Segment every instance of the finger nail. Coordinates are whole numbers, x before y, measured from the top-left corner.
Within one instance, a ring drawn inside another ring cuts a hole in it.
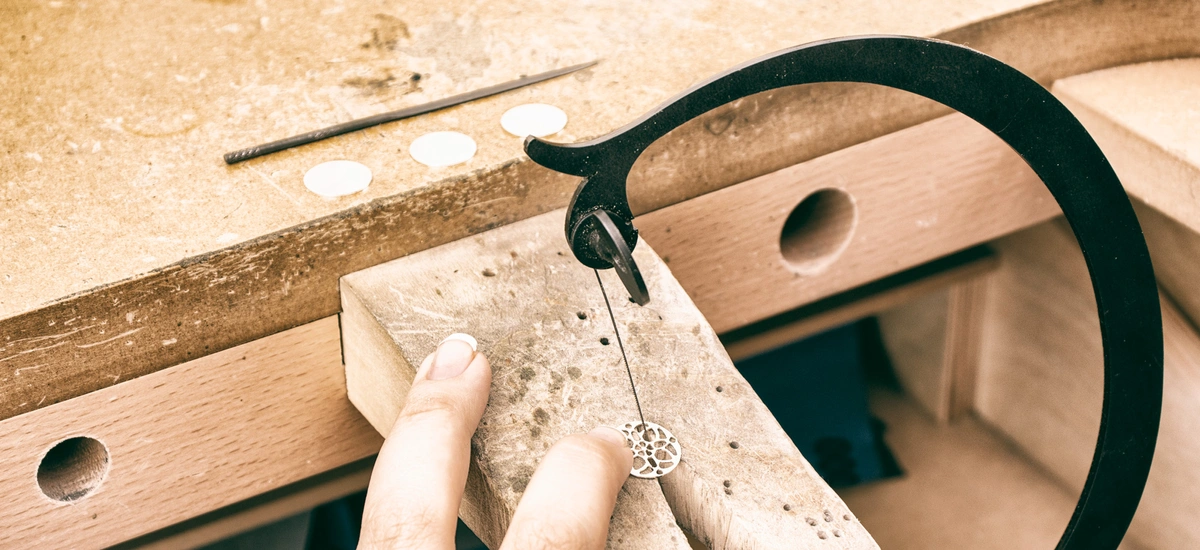
[[[427,378],[433,380],[440,380],[452,378],[463,373],[475,355],[477,344],[474,338],[467,334],[455,333],[443,340],[436,351],[434,359]]]
[[[613,428],[605,426],[600,426],[588,432],[591,435],[618,445],[628,448],[629,444],[625,436],[619,431]]]

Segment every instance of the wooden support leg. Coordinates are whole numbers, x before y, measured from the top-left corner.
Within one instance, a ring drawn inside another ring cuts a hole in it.
[[[459,331],[471,333],[491,360],[494,372],[491,400],[472,443],[472,468],[460,516],[491,547],[497,546],[536,464],[555,441],[569,433],[586,431],[600,424],[616,426],[639,419],[637,408],[594,273],[575,261],[561,236],[562,211],[556,211],[343,277],[343,338],[349,397],[380,433],[387,433],[399,412],[416,367],[446,334]],[[673,431],[684,451],[680,466],[659,481],[630,478],[619,496],[609,536],[609,548],[688,548],[680,525],[712,549],[771,548],[875,548],[870,535],[808,464],[733,365],[708,324],[652,249],[642,243],[634,254],[650,288],[651,304],[645,308],[630,304],[613,272],[603,273],[647,419]]]
[[[946,423],[971,411],[974,401],[975,381],[983,332],[983,320],[987,278],[981,274],[930,293],[878,315],[882,335],[897,377],[904,388],[918,403],[940,423]],[[994,269],[996,262],[991,260],[989,270]]]

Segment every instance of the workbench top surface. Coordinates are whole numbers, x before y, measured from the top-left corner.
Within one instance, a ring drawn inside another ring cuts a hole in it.
[[[551,102],[569,113],[569,125],[553,140],[574,141],[613,130],[707,75],[774,50],[822,38],[865,33],[931,34],[1035,3],[1030,0],[961,0],[811,3],[800,9],[786,1],[632,3],[606,0],[584,4],[529,0],[517,2],[283,2],[223,0],[121,1],[17,1],[0,8],[0,195],[1,319],[66,296],[140,275],[383,198],[505,165],[522,157],[521,140],[502,131],[498,119],[507,108],[527,102]],[[222,153],[356,118],[425,102],[530,74],[595,59],[603,62],[584,72],[446,111],[383,126],[233,166],[223,163]],[[361,161],[375,172],[368,191],[331,201],[306,191],[303,172],[321,161],[343,158]],[[436,130],[460,130],[478,141],[478,154],[466,164],[432,170],[412,160],[406,150],[414,137]]]

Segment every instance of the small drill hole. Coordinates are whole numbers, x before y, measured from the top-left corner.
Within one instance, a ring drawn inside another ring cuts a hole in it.
[[[740,445],[737,441],[733,441],[729,443],[729,446],[733,449],[737,449],[741,446]]]
[[[484,269],[481,274],[485,277],[493,277],[497,274],[491,269]]]
[[[724,480],[723,483],[724,487],[729,488],[727,487],[731,487],[732,483],[730,480]]]
[[[857,212],[854,200],[849,194],[839,189],[822,189],[806,197],[793,210],[784,223],[780,239],[780,249],[783,257],[797,274],[808,276],[821,273],[840,256],[848,245],[856,227]]]
[[[578,319],[583,320],[587,319],[587,315],[584,311],[580,311],[576,314],[578,318]]]
[[[723,392],[723,386],[718,386],[715,388],[717,392]]]
[[[42,459],[37,469],[37,482],[42,491],[47,497],[62,502],[70,502],[83,498],[98,487],[107,475],[109,468],[109,456],[107,448],[98,440],[87,437],[75,437],[61,441],[49,450]]]
[[[783,506],[783,509],[786,511],[791,511],[791,507],[790,504],[786,504],[786,502]]]
[[[604,337],[600,338],[600,343],[605,346],[609,345],[610,343],[608,338]]]

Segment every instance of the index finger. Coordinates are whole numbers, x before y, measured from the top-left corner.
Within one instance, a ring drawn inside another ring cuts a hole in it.
[[[360,548],[409,548],[453,550],[456,524],[470,459],[470,439],[477,428],[487,403],[491,380],[491,368],[483,354],[475,353],[473,338],[455,335],[442,343],[436,352],[423,362],[415,377],[401,413],[380,451],[373,470],[365,503]]]

